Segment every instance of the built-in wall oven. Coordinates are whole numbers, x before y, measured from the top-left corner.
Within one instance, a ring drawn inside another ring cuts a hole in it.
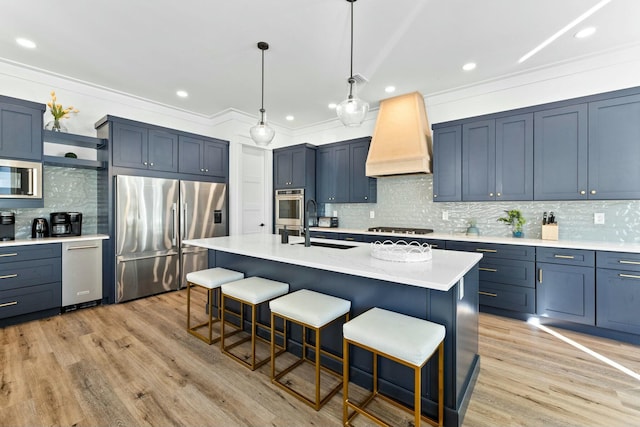
[[[286,225],[289,235],[300,235],[303,229],[304,219],[304,189],[284,189],[275,191],[275,230],[277,234],[281,233]]]

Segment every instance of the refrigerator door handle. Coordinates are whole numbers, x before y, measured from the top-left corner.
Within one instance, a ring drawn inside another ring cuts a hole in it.
[[[171,253],[160,254],[156,254],[144,256],[136,256],[130,257],[120,256],[116,256],[117,261],[118,263],[125,262],[137,261],[141,260],[152,259],[163,257],[169,257],[178,255],[178,253],[176,252],[169,252]]]
[[[188,228],[187,222],[188,216],[187,217],[188,211],[188,207],[186,201],[184,204],[183,202],[182,222],[182,231],[181,231],[183,240],[188,238],[187,232]]]
[[[177,246],[177,227],[178,229],[177,222],[177,204],[173,202],[172,207],[172,244],[173,246]]]

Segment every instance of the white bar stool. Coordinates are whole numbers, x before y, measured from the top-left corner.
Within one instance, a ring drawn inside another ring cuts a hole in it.
[[[221,348],[222,352],[252,370],[256,369],[269,361],[271,357],[266,357],[262,360],[256,362],[256,339],[269,344],[269,340],[259,336],[256,330],[259,326],[270,330],[270,326],[258,322],[256,315],[256,310],[262,304],[289,292],[289,284],[255,276],[221,285],[222,297],[221,305],[222,309],[221,326]],[[251,306],[251,332],[248,336],[229,344],[224,343],[226,338],[244,331],[244,309],[245,305]],[[244,358],[230,352],[234,347],[251,340],[251,356],[249,362]],[[225,325],[229,323],[225,318],[229,313],[239,319],[239,324],[234,331],[225,335]],[[225,299],[231,299],[240,303],[240,309],[238,313],[226,309]],[[279,347],[279,352],[285,352],[284,347]]]
[[[210,345],[220,340],[220,336],[212,340],[212,325],[220,321],[220,287],[222,284],[242,279],[244,278],[244,274],[236,271],[222,268],[213,268],[191,272],[186,275],[187,287],[187,331],[191,334]],[[194,285],[207,289],[208,309],[208,321],[191,327],[191,289]],[[213,317],[213,310],[214,290],[216,295],[217,314],[215,320]],[[208,325],[208,336],[203,335],[196,330]]]
[[[343,325],[343,357],[344,361],[343,372],[343,424],[348,426],[353,418],[360,414],[364,415],[380,425],[389,426],[386,422],[364,409],[376,396],[403,409],[414,413],[414,426],[419,427],[422,419],[433,425],[442,426],[444,419],[444,349],[445,327],[439,324],[378,308],[373,308]],[[414,410],[383,395],[378,392],[378,355],[414,369]],[[349,344],[365,349],[373,353],[373,391],[362,403],[356,404],[348,399],[349,369]],[[438,419],[431,419],[421,415],[421,369],[434,354],[438,349]],[[350,408],[356,412],[348,414]]]
[[[321,365],[321,354],[330,357],[342,363],[342,357],[331,353],[321,348],[321,330],[343,316],[348,322],[351,302],[346,300],[309,290],[303,289],[275,299],[269,302],[271,313],[271,378],[273,383],[309,405],[317,411],[334,395],[342,388],[342,374]],[[302,339],[302,357],[280,372],[276,374],[275,334],[281,334],[284,338],[284,345],[286,349],[286,333],[287,321],[303,326]],[[280,380],[284,376],[305,362],[305,361],[315,365],[315,397],[311,399]],[[320,378],[321,370],[329,373],[340,379],[339,383],[321,399],[320,392]],[[276,331],[275,322],[277,317],[284,319],[283,332]],[[315,338],[315,345],[309,344],[307,340],[307,330],[313,330]],[[313,349],[315,356],[313,361],[307,358],[307,348]]]

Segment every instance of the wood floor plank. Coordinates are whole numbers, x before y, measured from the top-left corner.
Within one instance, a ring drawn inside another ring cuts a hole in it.
[[[209,346],[186,332],[186,289],[121,304],[96,307],[0,329],[0,425],[15,426],[54,425],[96,426],[113,425],[162,426],[336,426],[341,425],[342,409],[340,392],[318,412],[271,384],[269,364],[252,372],[221,353],[217,344]],[[507,426],[603,426],[611,427],[640,425],[640,382],[590,355],[527,323],[481,313],[479,346],[481,369],[462,427]],[[554,328],[565,336],[619,363],[640,374],[640,347],[628,344]],[[410,415],[380,405],[378,409],[396,425],[410,426]],[[194,294],[201,301],[194,314],[204,320],[202,293]],[[292,377],[299,383],[309,373],[303,370]],[[352,385],[353,396],[364,395],[365,391]],[[373,425],[360,416],[355,426]]]

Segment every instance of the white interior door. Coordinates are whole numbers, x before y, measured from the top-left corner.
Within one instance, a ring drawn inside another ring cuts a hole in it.
[[[241,195],[242,227],[242,234],[259,233],[269,233],[271,228],[270,222],[267,218],[267,193],[268,189],[267,180],[265,175],[267,156],[267,151],[242,144],[241,167],[242,172],[241,181],[242,190]]]

